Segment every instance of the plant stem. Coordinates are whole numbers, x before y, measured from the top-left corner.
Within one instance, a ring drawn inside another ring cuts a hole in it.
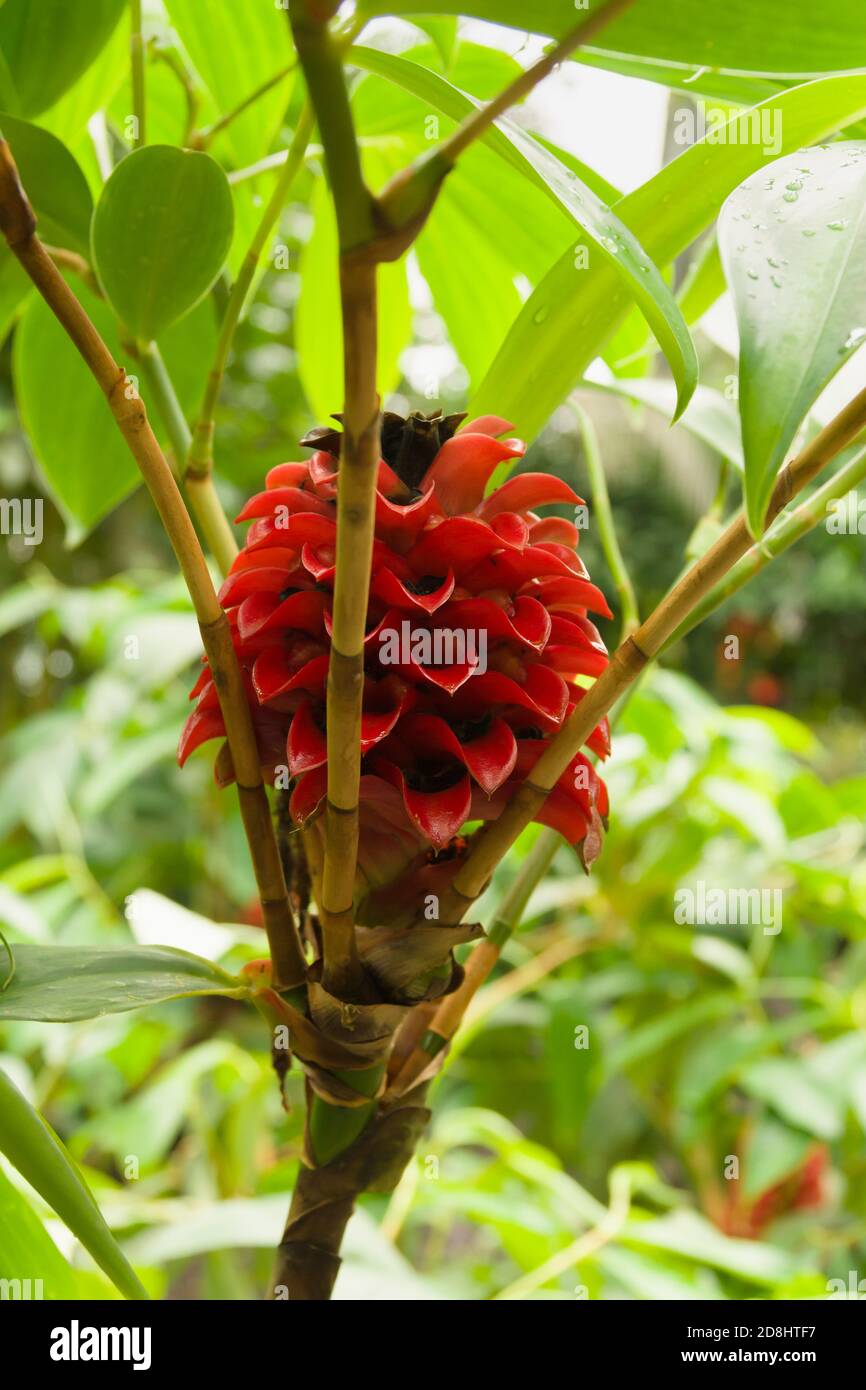
[[[157,343],[150,343],[138,349],[138,359],[149,388],[165,426],[178,469],[182,468],[190,447],[191,434]],[[217,495],[212,476],[186,478],[187,495],[208,547],[216,561],[222,574],[226,574],[238,552],[238,547],[229,522]]]
[[[552,740],[533,770],[532,778],[525,780],[499,818],[475,838],[471,851],[457,875],[448,897],[442,901],[441,921],[460,920],[488,882],[495,867],[523,829],[533,819],[569,763],[599,721],[709,591],[720,581],[751,546],[752,538],[742,511],[710,548],[688,570],[639,628],[618,647],[609,665],[588,690],[562,729]],[[767,510],[768,525],[789,501],[866,426],[866,390],[862,391],[780,472]]]
[[[578,421],[592,494],[592,501],[601,546],[620,598],[621,610],[621,641],[626,638],[641,624],[634,587],[618,542],[603,463],[601,458],[596,431],[588,414],[578,403],[572,401],[572,407]]]
[[[292,183],[302,163],[313,126],[312,108],[308,102],[303,107],[288,155],[254,235],[232,288],[221,323],[213,363],[209,374],[202,407],[191,437],[182,456],[186,461],[184,476],[191,489],[201,486],[210,476],[213,466],[213,444],[216,410],[232,342],[265,245],[284,207]]]
[[[292,0],[290,14],[295,41],[323,142],[339,232],[344,375],[343,433],[338,477],[336,570],[334,587],[332,640],[327,687],[328,774],[325,847],[320,908],[323,927],[325,988],[347,999],[361,988],[363,977],[355,943],[353,902],[358,843],[358,805],[361,760],[360,733],[364,675],[364,644],[375,518],[375,492],[380,445],[379,400],[376,389],[376,259],[352,252],[374,237],[373,201],[364,183],[340,52],[325,24],[314,19],[302,0]]]
[[[458,989],[444,998],[435,1009],[429,1027],[389,1086],[388,1095],[402,1096],[415,1085],[430,1062],[456,1033],[472,999],[491,973],[499,958],[503,947],[520,923],[532,894],[548,870],[561,844],[559,833],[543,827],[501,901],[484,938],[473,948],[466,961],[464,978]]]
[[[218,695],[237,782],[242,816],[252,856],[272,958],[273,977],[278,988],[296,984],[305,978],[305,964],[289,903],[278,848],[262,778],[254,728],[226,615],[220,607],[201,547],[177,485],[149,423],[144,404],[35,234],[35,218],[20,183],[18,172],[7,143],[0,140],[0,226],[10,248],[82,356],[106,398],[118,426],[143,475],[171,543],[193,603]]]
[[[194,133],[189,142],[192,148],[207,150],[217,136],[229,126],[235,119],[292,73],[298,65],[293,61],[263,83],[233,108],[212,124]]]
[[[130,43],[131,74],[135,127],[134,148],[140,148],[146,144],[146,93],[145,70],[145,50],[142,35],[142,0],[130,0],[130,20],[131,24]]]
[[[523,99],[561,62],[576,48],[585,44],[610,22],[631,5],[635,0],[607,0],[594,13],[570,30],[535,63],[519,75],[493,99],[467,116],[436,150],[437,156],[452,165],[463,151],[513,105]]]
[[[562,61],[576,48],[589,40],[619,14],[633,4],[635,0],[606,0],[594,13],[570,30],[534,64],[522,72],[493,99],[470,113],[443,142],[417,159],[394,176],[377,200],[385,223],[393,232],[404,228],[409,237],[398,250],[412,243],[431,208],[444,177],[454,166],[459,156],[513,105],[524,98]]]
[[[796,509],[783,515],[761,540],[750,549],[706,595],[665,643],[664,650],[676,643],[764,568],[767,563],[781,554],[826,518],[829,504],[842,499],[866,477],[866,449],[860,451],[833,476]]]
[[[191,76],[179,56],[171,49],[160,45],[152,39],[151,44],[151,52],[154,58],[165,62],[177,78],[183,88],[187,111],[187,119],[181,142],[185,146],[189,146],[193,135],[199,104],[199,97]]]

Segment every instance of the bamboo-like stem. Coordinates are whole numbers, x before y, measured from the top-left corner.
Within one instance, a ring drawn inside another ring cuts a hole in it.
[[[330,992],[349,998],[361,988],[363,979],[355,940],[353,903],[358,844],[358,806],[361,758],[360,735],[364,674],[364,642],[372,555],[380,426],[376,376],[377,335],[375,258],[352,252],[372,240],[375,230],[373,200],[364,182],[339,48],[325,24],[313,18],[304,0],[292,0],[290,15],[295,41],[322,139],[339,232],[344,374],[343,432],[338,480],[336,569],[334,586],[332,639],[327,689],[328,774],[325,847],[320,908],[323,929],[325,986]]]
[[[191,434],[163,359],[156,344],[151,343],[138,350],[138,358],[150,392],[164,423],[178,471],[182,468],[190,446]],[[187,479],[186,488],[189,501],[207,544],[222,574],[226,574],[238,552],[238,547],[230,524],[216,492],[212,476]]]
[[[389,1095],[399,1096],[411,1089],[433,1058],[456,1033],[474,996],[487,979],[499,959],[503,947],[521,921],[533,892],[549,868],[561,843],[560,835],[548,828],[543,828],[504,895],[488,928],[486,937],[473,948],[466,961],[464,978],[457,990],[445,997],[434,1011],[430,1025],[389,1086]]]
[[[220,607],[201,547],[177,485],[149,423],[143,402],[35,234],[35,217],[20,184],[18,172],[7,143],[0,140],[0,227],[10,248],[74,344],[99,385],[154,500],[192,599],[219,699],[237,781],[241,810],[253,861],[272,958],[274,980],[279,988],[294,985],[305,978],[305,964],[287,895],[283,871],[262,778],[254,729],[226,615]]]
[[[136,125],[134,148],[140,148],[146,144],[146,92],[145,69],[145,50],[142,34],[142,0],[130,0],[130,50],[133,109]]]
[[[56,247],[43,242],[44,249],[58,267],[68,270],[78,276],[87,286],[90,291],[99,297],[102,297],[102,291],[91,265],[82,255],[67,248]]]
[[[572,403],[580,431],[592,493],[592,501],[601,547],[619,595],[621,608],[621,640],[627,638],[641,624],[635,590],[617,538],[606,478],[595,429],[587,412],[576,401]]]
[[[269,78],[233,108],[209,126],[193,133],[188,143],[193,149],[207,150],[217,136],[227,128],[235,119],[292,73],[297,68],[297,62],[292,62]]]
[[[858,453],[796,509],[781,516],[760,541],[751,548],[705,596],[667,641],[663,650],[675,644],[765,567],[767,563],[781,554],[828,517],[828,505],[845,498],[850,491],[866,479],[866,448]]]
[[[313,126],[312,108],[307,101],[302,110],[288,156],[255,232],[231,291],[221,323],[213,363],[210,370],[201,410],[183,456],[185,463],[185,476],[191,495],[205,485],[213,469],[213,444],[216,409],[234,336],[265,245],[284,207],[292,183],[302,163]]]
[[[555,737],[499,818],[478,835],[442,906],[442,921],[459,920],[486,885],[495,867],[523,829],[533,819],[569,763],[599,721],[699,603],[750,548],[752,539],[742,511],[708,551],[693,564],[640,627],[619,646],[609,665],[583,697],[562,729]],[[866,390],[862,391],[780,472],[767,510],[767,525],[866,425]]]

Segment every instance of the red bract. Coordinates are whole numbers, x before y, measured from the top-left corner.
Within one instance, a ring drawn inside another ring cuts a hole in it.
[[[561,479],[538,473],[520,474],[484,496],[496,467],[523,454],[520,440],[497,438],[512,427],[497,417],[483,417],[453,433],[458,418],[384,416],[368,611],[362,723],[361,868],[370,883],[381,883],[409,857],[452,846],[466,820],[495,819],[584,693],[580,678],[597,676],[607,664],[607,650],[588,614],[612,615],[576,553],[577,529],[566,519],[537,517],[538,505],[581,502]],[[238,520],[251,520],[247,540],[221,590],[250,699],[265,776],[291,782],[290,812],[298,825],[310,822],[321,809],[327,782],[325,694],[331,636],[340,434],[321,429],[304,442],[319,446],[307,462],[284,463],[268,473],[265,490],[248,501]],[[586,865],[598,854],[607,806],[607,789],[581,754],[564,773],[537,817],[579,846]],[[199,701],[184,730],[179,753],[181,763],[202,742],[225,734],[213,684],[206,669],[192,693]],[[610,750],[605,720],[587,741],[602,759]],[[221,781],[232,775],[225,751],[217,761]]]

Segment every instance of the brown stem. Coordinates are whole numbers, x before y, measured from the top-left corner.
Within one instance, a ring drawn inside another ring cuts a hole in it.
[[[21,185],[8,143],[0,140],[0,226],[7,243],[75,345],[99,385],[152,496],[176,556],[193,603],[218,695],[237,781],[242,814],[255,869],[273,961],[274,979],[283,986],[299,983],[304,978],[305,964],[288,902],[274,830],[262,779],[254,730],[227,619],[218,601],[201,547],[174,478],[147,419],[145,405],[35,234],[36,219]]]
[[[329,1299],[340,1265],[339,1251],[345,1228],[358,1196],[365,1191],[386,1192],[393,1190],[411,1158],[420,1133],[430,1116],[423,1104],[425,1087],[418,1087],[397,1106],[377,1116],[354,1143],[330,1163],[312,1169],[302,1165],[294,1189],[288,1220],[277,1254],[272,1293],[274,1298],[307,1301]]]
[[[480,834],[456,878],[448,900],[442,903],[442,921],[460,920],[487,883],[495,867],[524,828],[533,820],[552,788],[600,720],[702,598],[749,548],[753,541],[742,512],[675,585],[645,622],[617,649],[608,667],[589,689],[533,769],[532,778],[525,781],[499,818]],[[860,392],[779,474],[764,524],[768,525],[797,493],[866,426],[866,390]]]

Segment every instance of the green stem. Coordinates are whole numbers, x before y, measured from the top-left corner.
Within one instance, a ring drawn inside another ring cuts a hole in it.
[[[154,342],[138,349],[138,359],[151,395],[165,427],[177,469],[188,454],[192,437],[172,382],[159,349]],[[222,573],[226,573],[238,552],[238,548],[230,525],[215,490],[212,477],[189,479],[187,489],[190,503],[208,546]]]
[[[302,109],[295,134],[285,163],[256,230],[230,294],[221,323],[213,364],[210,371],[201,411],[182,458],[186,460],[185,476],[188,481],[209,477],[213,467],[213,444],[216,410],[232,342],[265,245],[284,207],[292,183],[303,161],[314,123],[311,105],[308,101]]]
[[[519,925],[534,891],[549,869],[562,841],[558,833],[550,828],[542,828],[531,849],[522,862],[513,881],[502,897],[495,914],[487,930],[487,940],[500,949]]]
[[[290,20],[297,50],[306,78],[309,94],[318,122],[336,214],[341,252],[345,252],[372,240],[376,232],[373,199],[364,182],[358,146],[341,57],[342,44],[333,37],[325,23],[313,17],[305,0],[290,0]]]
[[[826,518],[829,504],[842,499],[866,477],[866,449],[862,449],[845,464],[839,471],[797,508],[783,514],[764,536],[729,570],[724,579],[714,586],[670,637],[663,650],[675,644],[765,567],[767,563],[782,553]]]
[[[146,95],[145,72],[145,52],[142,35],[142,0],[130,0],[130,21],[131,25],[130,42],[131,73],[133,102],[133,110],[136,122],[136,134],[134,140],[134,148],[139,148],[146,144]]]
[[[294,62],[283,68],[263,83],[237,105],[211,125],[195,133],[190,142],[195,148],[205,150],[211,145],[214,139],[232,123],[235,119],[292,73],[298,65]]]
[[[575,402],[571,403],[578,422],[590,481],[593,507],[601,546],[620,598],[621,610],[621,640],[627,638],[641,624],[635,590],[617,538],[606,478],[595,429],[586,411]]]

